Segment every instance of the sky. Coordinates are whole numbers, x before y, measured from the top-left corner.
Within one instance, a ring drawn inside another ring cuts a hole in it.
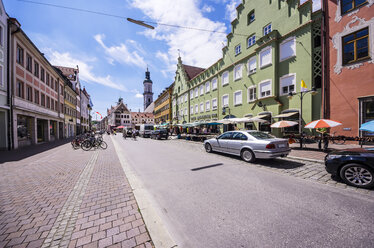
[[[226,41],[226,36],[231,30],[231,22],[236,16],[236,6],[242,1],[240,0],[89,0],[2,0],[9,16],[17,19],[20,23],[23,30],[52,64],[61,66],[74,67],[79,66],[81,86],[86,88],[94,104],[93,113],[98,112],[105,116],[107,108],[115,105],[120,96],[132,111],[143,111],[143,83],[147,66],[153,82],[154,101],[166,87],[173,83],[179,54],[184,64],[202,67],[208,67],[222,57],[222,48]],[[154,24],[156,29],[152,30],[126,21],[128,17],[133,19],[210,30],[216,32],[204,32],[192,29],[178,28]],[[103,15],[68,9],[70,7],[108,14]],[[315,0],[313,8],[320,9],[320,0]],[[59,8],[49,5],[60,5],[68,8]],[[93,119],[101,118],[97,115],[93,115]]]

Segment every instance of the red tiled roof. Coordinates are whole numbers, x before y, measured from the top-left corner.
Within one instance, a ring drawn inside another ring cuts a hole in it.
[[[197,75],[205,70],[204,68],[197,67],[186,65],[183,64],[183,66],[185,70],[188,77],[188,81],[189,80],[193,78]]]
[[[131,112],[132,119],[133,118],[154,118],[154,117],[153,113],[136,112],[135,112]]]

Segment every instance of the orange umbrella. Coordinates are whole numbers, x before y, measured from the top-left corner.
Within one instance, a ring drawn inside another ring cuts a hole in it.
[[[342,123],[337,121],[326,119],[320,119],[311,122],[304,126],[304,128],[328,128],[335,127],[341,125],[342,125]]]
[[[294,126],[298,124],[297,122],[293,121],[286,121],[282,120],[284,121],[279,121],[275,123],[274,123],[269,127],[274,128],[281,128]]]

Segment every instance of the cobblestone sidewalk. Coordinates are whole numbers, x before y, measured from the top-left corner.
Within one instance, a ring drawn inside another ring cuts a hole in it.
[[[79,150],[72,150],[69,143],[52,149],[40,155],[17,161],[0,164],[0,247],[154,247],[148,233],[129,184],[118,160],[111,139],[106,139],[109,149],[86,152]]]

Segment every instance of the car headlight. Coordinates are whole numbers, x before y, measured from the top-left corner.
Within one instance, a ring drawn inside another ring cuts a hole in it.
[[[342,155],[327,155],[327,157],[325,158],[330,159],[337,159],[342,157]]]

